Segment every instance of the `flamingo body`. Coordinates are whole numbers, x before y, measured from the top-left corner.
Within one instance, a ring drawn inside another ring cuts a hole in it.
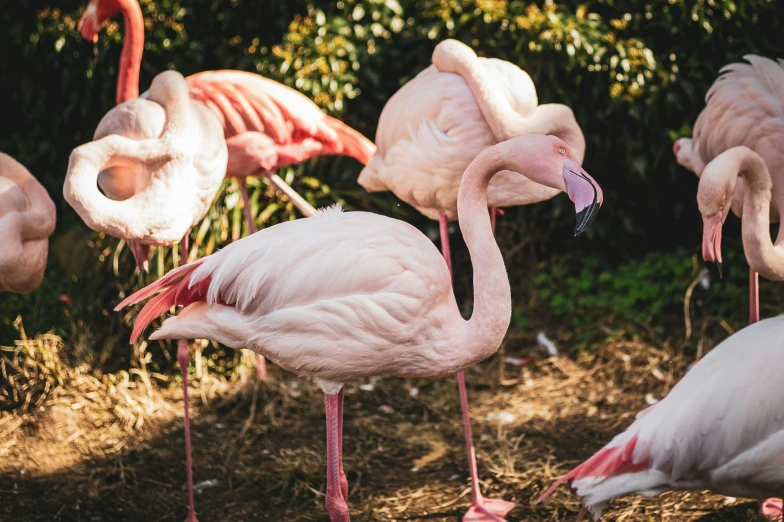
[[[654,495],[671,490],[709,490],[726,495],[751,498],[763,498],[779,494],[784,482],[784,405],[781,400],[784,388],[779,369],[784,362],[781,337],[784,332],[784,315],[750,325],[728,338],[702,358],[661,401],[641,412],[633,424],[592,457],[557,481],[539,500],[550,494],[559,484],[568,483],[598,520],[607,500],[633,493]]]
[[[743,56],[748,62],[731,63],[722,68],[719,75],[706,94],[706,105],[696,120],[692,138],[680,138],[673,146],[678,163],[700,176],[707,165],[723,152],[737,146],[745,146],[761,155],[774,177],[773,199],[770,210],[770,218],[773,223],[780,220],[780,208],[784,208],[784,183],[778,183],[780,174],[784,171],[784,62],[751,54]],[[739,218],[743,210],[744,179],[739,178],[735,187],[732,210]]]
[[[0,290],[24,294],[32,292],[40,286],[44,275],[48,254],[48,239],[54,231],[56,219],[55,205],[44,188],[25,167],[8,155],[0,153],[0,245]]]
[[[361,173],[358,182],[369,191],[392,190],[398,197],[432,219],[438,219],[441,211],[451,220],[457,219],[457,193],[461,177],[467,166],[481,151],[499,142],[494,135],[470,87],[459,74],[441,72],[432,64],[395,93],[385,106],[380,117],[376,137],[377,153]],[[536,91],[528,74],[509,62],[496,59],[479,58],[480,62],[499,90],[507,96],[510,104],[523,116],[530,116],[537,107]],[[559,192],[505,170],[494,177],[488,190],[488,203],[492,208],[528,204],[552,198]]]
[[[178,316],[168,319],[150,338],[209,338],[235,348],[248,347],[290,371],[322,381],[343,384],[369,375],[386,374],[407,377],[437,377],[454,373],[472,363],[449,345],[447,332],[460,328],[461,319],[453,293],[445,260],[433,243],[417,229],[405,222],[366,212],[343,212],[337,207],[318,212],[314,217],[281,223],[234,243],[215,254],[170,273],[149,291],[164,290],[158,300],[150,301],[140,313],[133,335],[137,337],[148,321],[175,305],[187,307]],[[494,352],[507,328],[501,328],[486,347],[478,347],[479,360]],[[498,319],[508,326],[509,317]],[[147,295],[141,294],[120,306]]]
[[[228,153],[221,126],[212,112],[202,105],[189,100],[185,79],[178,72],[166,71],[155,77],[147,99],[129,100],[109,111],[99,126],[97,133],[112,132],[107,136],[76,148],[72,153],[63,191],[65,198],[90,228],[145,245],[162,246],[171,245],[181,240],[193,225],[203,218],[222,182],[227,164]],[[102,194],[96,190],[96,179],[106,193]]]

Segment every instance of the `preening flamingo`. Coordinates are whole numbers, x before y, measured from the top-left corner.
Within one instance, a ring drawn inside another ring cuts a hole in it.
[[[222,122],[230,158],[225,176],[238,178],[244,214],[250,234],[257,231],[246,186],[247,176],[264,176],[306,216],[314,215],[315,209],[275,173],[278,169],[323,155],[348,155],[366,165],[375,151],[375,145],[361,134],[338,120],[326,115],[309,99],[295,90],[259,75],[240,71],[223,70],[202,72],[187,77],[191,98],[205,103]],[[137,0],[91,0],[77,25],[82,37],[95,43],[102,24],[120,12],[124,18],[125,32],[117,82],[117,103],[139,97],[139,75],[144,44],[144,22],[142,12]],[[130,244],[139,265],[146,267],[148,250]],[[257,376],[266,380],[266,366],[263,357],[257,356]]]
[[[638,414],[634,423],[593,456],[558,480],[536,502],[543,500],[559,485],[565,483],[582,499],[584,506],[580,519],[589,508],[597,521],[609,499],[631,494],[655,495],[672,490],[710,490],[725,495],[750,498],[764,498],[781,493],[784,482],[784,424],[784,404],[781,400],[784,389],[781,368],[784,361],[781,339],[784,334],[784,316],[778,316],[748,326],[731,336],[703,357],[661,401]],[[779,507],[765,514],[782,516]]]
[[[582,232],[599,208],[601,189],[579,166],[567,144],[552,136],[533,135],[511,139],[480,152],[463,176],[458,197],[459,221],[474,267],[474,312],[469,320],[462,319],[452,290],[450,270],[434,244],[416,228],[397,220],[365,212],[341,212],[335,208],[322,211],[310,218],[278,224],[231,244],[215,254],[172,271],[163,278],[121,302],[117,310],[157,294],[138,314],[133,333],[134,340],[154,318],[176,305],[185,307],[176,317],[168,318],[150,339],[209,338],[231,347],[248,347],[294,373],[312,378],[325,394],[327,425],[327,508],[332,522],[348,522],[348,484],[342,469],[342,407],[344,383],[372,375],[386,374],[402,377],[433,378],[450,375],[494,354],[508,329],[511,312],[510,288],[502,257],[492,234],[487,207],[487,187],[493,175],[506,169],[522,173],[532,181],[569,193],[578,215],[578,232]]]
[[[204,217],[223,181],[228,159],[228,152],[221,125],[213,113],[202,104],[190,99],[187,83],[181,74],[167,70],[154,78],[147,97],[128,100],[109,111],[97,128],[96,134],[106,136],[77,148],[72,152],[63,191],[66,199],[90,228],[142,245],[165,246],[181,241],[183,262],[187,262],[187,246],[189,229]],[[186,340],[178,342],[178,358],[183,376],[183,392],[185,397],[186,451],[189,496],[191,500],[189,521],[196,520],[194,515],[187,388],[188,348]],[[100,184],[106,195],[97,190]]]
[[[507,61],[477,57],[471,48],[456,40],[444,40],[437,45],[432,56],[432,65],[420,73],[392,96],[383,109],[377,129],[376,141],[378,152],[360,174],[358,181],[369,192],[389,190],[430,218],[439,220],[443,254],[451,268],[447,221],[458,218],[458,190],[465,168],[482,150],[512,137],[531,134],[555,134],[569,143],[577,168],[582,163],[585,147],[584,137],[571,109],[561,104],[538,105],[535,87],[527,73]],[[496,207],[530,204],[551,198],[560,192],[557,188],[537,183],[507,169],[497,174],[490,183],[487,197],[494,225]],[[479,490],[476,461],[471,431],[465,378],[461,370],[458,378],[472,487],[472,506],[463,520],[498,520],[514,506],[511,502],[484,499]],[[584,217],[588,219],[594,209],[586,209]]]
[[[0,152],[0,245],[0,290],[24,294],[29,293],[37,289],[42,282],[46,266],[48,253],[48,239],[54,231],[56,220],[56,211],[54,203],[44,188],[27,169],[13,158]]]
[[[707,165],[725,151],[734,147],[745,146],[759,154],[773,174],[773,199],[770,208],[770,221],[775,222],[780,221],[780,209],[784,199],[784,136],[784,61],[770,59],[755,55],[743,56],[750,63],[734,63],[726,65],[720,70],[720,74],[706,94],[706,106],[695,121],[693,137],[678,139],[673,146],[673,151],[679,164],[701,176]],[[750,252],[746,250],[750,265],[750,322],[759,321],[758,274],[751,265]],[[737,181],[730,198],[733,212],[740,217],[743,212],[744,182],[742,175]]]

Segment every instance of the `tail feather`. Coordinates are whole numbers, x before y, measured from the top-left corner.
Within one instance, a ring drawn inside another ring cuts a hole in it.
[[[338,145],[336,152],[352,157],[364,165],[368,163],[375,154],[377,148],[372,142],[359,132],[340,121],[327,115],[326,120],[327,125],[338,135]]]
[[[650,468],[650,459],[633,459],[634,451],[638,438],[635,434],[625,445],[613,447],[606,447],[559,479],[554,483],[537,499],[535,503],[540,503],[552,494],[555,489],[562,484],[567,483],[570,487],[574,481],[586,478],[601,479],[616,475],[641,472]]]
[[[164,292],[152,299],[143,307],[136,318],[131,336],[130,343],[135,342],[143,331],[154,319],[175,306],[187,306],[195,302],[206,300],[207,292],[212,277],[207,277],[191,287],[189,283],[190,277],[196,268],[200,266],[204,259],[194,262],[174,269],[159,280],[136,292],[121,302],[115,309],[116,312],[129,305],[137,303],[161,291]]]

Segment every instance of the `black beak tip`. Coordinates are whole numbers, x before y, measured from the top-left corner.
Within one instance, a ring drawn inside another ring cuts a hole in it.
[[[574,236],[577,237],[589,228],[598,213],[599,205],[595,202],[577,213],[574,231]]]
[[[706,265],[710,272],[712,276],[720,280],[721,280],[723,275],[722,268],[722,262],[705,262]]]

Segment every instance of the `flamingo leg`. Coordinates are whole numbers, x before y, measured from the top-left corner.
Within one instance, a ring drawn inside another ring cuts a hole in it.
[[[338,395],[338,414],[339,434],[339,438],[341,442],[340,447],[340,486],[343,497],[346,502],[348,501],[348,482],[344,472],[343,461],[342,443],[343,435],[343,414],[344,392],[344,388],[341,389]]]
[[[471,426],[470,414],[464,372],[460,371],[457,375],[465,435],[471,485],[471,506],[463,518],[463,522],[504,522],[504,515],[514,507],[514,503],[498,499],[485,499],[480,492],[476,455]],[[439,224],[443,254],[450,272],[452,274],[451,253],[448,236],[447,219],[442,212],[439,216]],[[490,209],[491,224],[494,230],[495,222],[495,209]]]
[[[325,395],[325,401],[327,436],[327,477],[326,506],[331,522],[350,522],[350,517],[347,503],[343,495],[341,482],[342,440],[340,432],[342,423],[340,417],[342,410],[340,406],[343,396],[339,393],[335,395]]]
[[[759,301],[759,275],[751,269],[749,271],[749,324],[754,324],[760,320]],[[764,520],[773,521],[779,521],[784,520],[784,501],[779,498],[770,498],[759,501],[759,510]]]
[[[312,206],[290,186],[281,178],[276,173],[268,173],[267,176],[271,184],[289,198],[305,217],[310,217],[314,215],[317,210]]]
[[[195,505],[193,481],[191,437],[188,386],[188,370],[190,357],[188,343],[186,339],[180,339],[178,342],[177,356],[182,377],[183,387],[184,415],[187,485],[189,500],[189,510],[185,522],[198,522],[195,512]],[[189,245],[189,237],[187,233],[180,244],[181,250],[182,263],[186,264],[188,259]]]
[[[759,275],[751,269],[749,271],[749,324],[757,323],[760,319],[759,302]]]
[[[249,234],[254,234],[257,230],[256,224],[251,211],[251,206],[248,192],[246,179],[237,179],[241,196],[243,203],[243,211],[246,222],[248,228]],[[256,353],[256,377],[261,381],[266,381],[268,377],[265,358],[260,354]]]

